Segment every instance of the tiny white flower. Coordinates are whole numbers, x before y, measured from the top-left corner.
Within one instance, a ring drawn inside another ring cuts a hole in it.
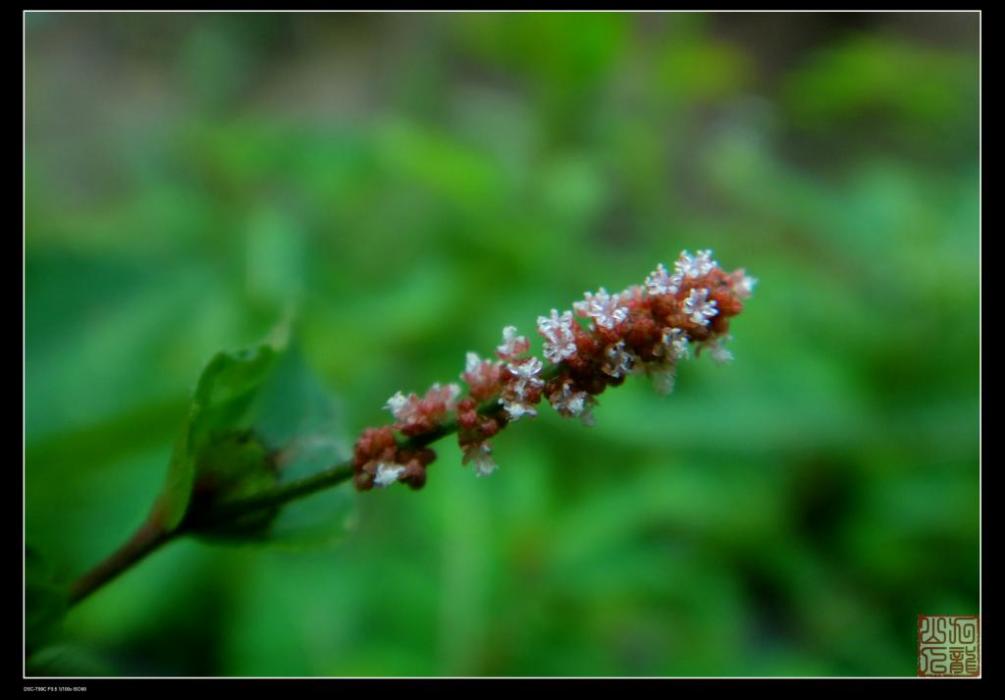
[[[755,286],[758,280],[752,276],[744,275],[734,286],[734,290],[739,297],[744,298],[749,298],[752,294]]]
[[[497,354],[504,359],[514,359],[529,349],[529,342],[526,337],[517,335],[517,330],[515,326],[506,326],[503,330],[503,344],[497,347]]]
[[[405,467],[397,464],[380,462],[378,465],[376,474],[374,478],[374,484],[379,487],[386,487],[397,481],[405,471]]]
[[[585,391],[572,391],[570,384],[567,382],[562,384],[561,390],[553,392],[548,398],[550,403],[560,415],[571,417],[579,417],[585,425],[593,425],[592,407],[597,401]]]
[[[551,363],[557,363],[567,358],[573,357],[577,351],[573,329],[573,318],[572,313],[567,311],[559,315],[556,309],[552,309],[549,317],[539,316],[537,320],[537,327],[539,332],[547,341],[544,346],[544,355]]]
[[[408,403],[407,397],[400,391],[399,391],[387,400],[384,407],[393,414],[395,414],[403,409]]]
[[[701,250],[696,253],[694,260],[694,264],[697,272],[697,276],[701,276],[707,274],[718,267],[718,263],[712,258],[712,250]]]
[[[480,369],[482,361],[476,353],[472,352],[466,352],[465,373],[472,374],[476,373]]]
[[[573,392],[565,398],[565,408],[572,416],[578,416],[582,414],[586,407],[586,392]],[[568,387],[566,387],[566,391],[568,391]]]
[[[532,406],[519,400],[513,400],[503,397],[500,401],[510,420],[514,422],[525,416],[536,417],[537,413],[536,409]]]
[[[615,378],[619,378],[625,376],[632,371],[635,364],[636,359],[635,355],[626,349],[624,340],[608,347],[605,351],[606,360],[601,369],[607,374]]]
[[[505,365],[507,371],[517,379],[508,389],[507,394],[499,399],[511,420],[517,420],[525,415],[534,416],[538,415],[533,405],[527,402],[528,390],[542,387],[545,383],[538,375],[544,366],[538,357],[532,357],[522,361]]]
[[[661,338],[660,354],[664,356],[671,362],[675,362],[688,356],[689,350],[689,339],[685,331],[679,328],[665,328],[662,333]]]
[[[630,309],[633,302],[637,304],[645,298],[646,294],[646,289],[644,285],[635,284],[628,287],[617,295],[622,306],[628,307]]]
[[[676,372],[675,366],[670,363],[665,365],[658,365],[650,368],[648,372],[655,390],[662,395],[669,395],[673,390],[675,384]]]
[[[502,363],[495,361],[482,359],[474,352],[466,353],[465,371],[459,377],[470,386],[472,392],[484,397],[485,392],[492,392],[498,382]]]
[[[706,288],[693,288],[684,303],[684,312],[689,315],[691,321],[703,326],[708,326],[708,319],[713,317],[718,314],[717,304],[715,300],[708,301],[709,290]]]
[[[725,342],[731,337],[727,336],[726,338],[720,338],[710,345],[708,346],[710,355],[714,362],[721,365],[734,360],[732,352],[725,348]]]
[[[480,477],[488,476],[499,467],[491,455],[492,449],[486,441],[471,445],[466,445],[464,449],[464,456],[461,462],[465,464],[471,463],[475,470],[476,475]]]
[[[577,416],[581,414],[585,407],[586,392],[580,391],[572,391],[569,383],[563,383],[560,391],[553,392],[549,397],[549,401],[556,410],[564,415]]]
[[[417,398],[414,394],[406,396],[400,390],[386,401],[384,408],[390,412],[398,422],[407,422],[414,417],[416,408]]]
[[[675,263],[675,276],[682,278],[696,276],[696,269],[694,265],[694,260],[690,254],[685,250],[680,255]]]
[[[456,402],[461,393],[461,389],[459,385],[455,383],[450,383],[443,387],[440,383],[434,383],[427,394],[428,397],[435,398],[443,401],[446,406],[447,410],[453,410],[456,406]]]
[[[629,313],[628,307],[623,304],[618,294],[610,295],[602,286],[595,295],[586,291],[584,301],[577,302],[573,305],[578,316],[593,318],[597,325],[611,330],[628,319]]]
[[[712,258],[712,250],[706,250],[699,251],[692,257],[686,250],[681,253],[675,264],[675,274],[681,277],[698,277],[707,274],[719,265]]]
[[[532,386],[540,386],[544,383],[537,376],[543,368],[543,364],[539,358],[532,357],[520,362],[506,364],[507,370],[514,376],[518,378],[517,385],[521,387]]]
[[[669,275],[664,265],[661,262],[654,271],[645,279],[646,289],[649,294],[655,296],[670,294],[676,294],[679,290],[679,286],[682,279],[681,275]]]

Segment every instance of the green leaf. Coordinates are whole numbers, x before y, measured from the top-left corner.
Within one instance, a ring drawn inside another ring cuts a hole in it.
[[[349,444],[342,436],[343,421],[336,402],[307,365],[298,347],[294,344],[278,358],[268,379],[263,382],[253,421],[254,434],[268,450],[270,456],[268,476],[279,485],[309,476],[345,460],[349,453]],[[216,529],[210,536],[243,539],[287,547],[303,547],[327,544],[338,539],[353,522],[355,499],[351,487],[346,486],[330,489],[287,504],[280,509],[263,514],[260,520],[246,523],[240,531]],[[242,496],[251,495],[256,487],[267,488],[264,480],[248,484]]]
[[[25,592],[26,618],[25,623],[26,651],[29,655],[35,650],[46,644],[54,635],[68,608],[69,593],[67,587],[58,583],[50,566],[35,549],[27,547],[25,559]]]
[[[302,548],[329,545],[338,541],[345,532],[355,526],[356,502],[354,489],[347,483],[338,487],[326,489],[306,498],[289,503],[278,513],[267,532],[267,539],[271,544],[287,548]],[[329,435],[307,431],[291,444],[283,454],[284,462],[280,470],[280,480],[284,482],[314,473],[345,460],[348,453],[348,444]]]
[[[254,496],[275,486],[278,482],[276,467],[272,453],[253,429],[218,434],[213,441],[205,446],[197,456],[191,511],[195,514],[211,514],[215,507],[237,499]],[[278,511],[273,509],[252,513],[235,520],[212,526],[213,535],[241,538],[255,536],[269,525]]]
[[[230,541],[271,541],[292,544],[326,542],[341,534],[351,520],[353,496],[347,489],[331,489],[279,508],[263,509],[235,519],[222,520],[221,507],[264,493],[282,484],[308,476],[346,460],[349,445],[341,439],[339,414],[334,401],[305,363],[299,349],[283,343],[261,345],[248,351],[218,354],[208,365],[200,378],[186,423],[178,439],[156,514],[162,527],[171,530],[180,527],[206,538]]]
[[[175,445],[164,490],[158,502],[156,511],[162,527],[169,532],[182,523],[189,509],[196,487],[205,483],[198,478],[204,475],[210,480],[217,476],[228,450],[240,452],[241,462],[233,464],[233,470],[244,473],[267,467],[263,458],[256,465],[249,461],[249,447],[239,439],[251,428],[255,404],[262,386],[275,365],[280,350],[268,343],[255,348],[231,353],[221,352],[212,359],[200,377],[186,422]],[[236,478],[233,471],[224,478],[229,486]]]

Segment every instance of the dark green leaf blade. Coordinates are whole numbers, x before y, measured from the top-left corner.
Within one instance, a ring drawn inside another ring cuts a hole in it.
[[[235,434],[250,428],[255,405],[262,385],[270,375],[281,349],[269,344],[262,344],[255,348],[231,353],[225,352],[218,353],[207,366],[200,377],[186,422],[176,443],[164,489],[155,509],[155,516],[164,530],[173,531],[184,521],[199,481],[199,463],[216,464],[220,462],[220,445],[234,439]]]
[[[154,512],[160,526],[169,531],[180,528],[204,538],[232,542],[271,542],[296,546],[329,542],[341,535],[352,520],[353,499],[351,489],[336,488],[275,508],[267,508],[236,517],[224,513],[227,507],[346,461],[350,447],[341,434],[342,419],[335,401],[307,364],[298,346],[285,343],[264,344],[250,350],[217,354],[204,370],[197,387],[187,421],[178,438],[164,490]]]
[[[268,447],[275,480],[279,486],[313,475],[347,459],[351,448],[342,435],[343,420],[337,402],[308,365],[298,345],[294,343],[278,357],[271,374],[261,387],[260,399],[255,408],[252,428],[254,435]],[[355,500],[351,487],[341,485],[286,504],[280,509],[262,514],[261,519],[238,531],[217,529],[210,535],[215,538],[240,539],[289,548],[318,546],[337,541],[353,523]],[[240,495],[253,496],[250,490]]]

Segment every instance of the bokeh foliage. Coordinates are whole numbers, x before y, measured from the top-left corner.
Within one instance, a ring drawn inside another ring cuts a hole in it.
[[[977,17],[973,14],[532,14],[31,14],[27,17],[26,522],[28,542],[65,581],[103,557],[142,521],[159,489],[201,367],[220,349],[252,345],[293,312],[304,356],[342,407],[327,439],[346,445],[363,426],[383,420],[386,397],[457,377],[466,351],[488,352],[509,322],[528,332],[537,314],[568,305],[586,289],[625,287],[683,248],[712,248],[726,268],[746,266],[761,282],[734,327],[736,362],[720,368],[703,359],[683,366],[674,395],[662,400],[639,378],[603,396],[593,430],[544,412],[497,439],[498,473],[476,480],[447,441],[421,493],[399,488],[358,496],[352,532],[335,543],[298,549],[185,542],[173,543],[69,613],[58,642],[34,662],[52,672],[124,675],[914,674],[917,613],[972,614],[978,610],[978,238]]]

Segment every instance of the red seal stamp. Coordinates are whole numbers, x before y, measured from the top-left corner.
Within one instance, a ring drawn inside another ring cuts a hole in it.
[[[925,677],[971,677],[980,675],[980,623],[979,616],[935,615],[918,615],[918,666],[917,675]]]

